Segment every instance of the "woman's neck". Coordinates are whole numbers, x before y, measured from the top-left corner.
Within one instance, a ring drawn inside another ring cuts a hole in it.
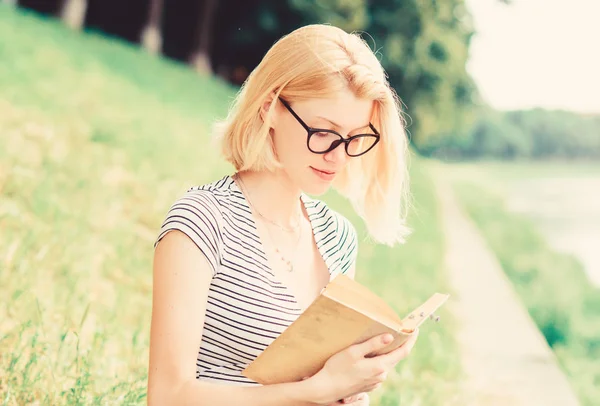
[[[274,172],[266,171],[246,171],[238,172],[235,178],[237,182],[241,185],[244,193],[256,212],[272,222],[276,223],[282,227],[291,228],[298,225],[299,217],[303,215],[302,208],[302,204],[300,198],[301,190],[295,186],[289,177],[281,169]]]

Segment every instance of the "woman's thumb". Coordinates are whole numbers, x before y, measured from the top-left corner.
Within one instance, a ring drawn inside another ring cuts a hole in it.
[[[385,334],[376,336],[358,345],[358,350],[362,356],[367,356],[372,353],[378,350],[383,348],[389,344],[393,341],[393,336],[387,333]]]

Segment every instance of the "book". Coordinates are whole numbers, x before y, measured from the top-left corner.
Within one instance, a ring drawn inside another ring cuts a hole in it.
[[[403,344],[425,320],[433,316],[435,311],[449,298],[448,294],[435,293],[426,301],[403,318],[399,317],[393,309],[381,298],[366,287],[347,276],[342,274],[330,281],[308,308],[289,326],[253,361],[243,371],[244,376],[263,385],[298,381],[316,374],[330,357],[350,346],[367,340],[377,335],[389,333],[395,338],[391,343],[379,351],[368,355],[370,357],[390,352]]]

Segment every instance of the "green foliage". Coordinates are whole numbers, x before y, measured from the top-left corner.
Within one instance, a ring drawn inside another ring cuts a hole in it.
[[[336,0],[332,1],[316,0],[288,0],[289,6],[301,15],[303,23],[308,24],[320,21],[328,23],[341,28],[347,31],[361,30],[366,26],[368,19],[367,0]]]
[[[575,113],[563,111],[545,111],[540,108],[528,111],[522,111],[506,112],[505,117],[506,121],[522,129],[529,137],[532,145],[531,156],[535,158],[548,157],[563,157],[567,158],[582,157],[600,157],[600,116],[582,116]]]
[[[484,109],[480,113],[476,122],[466,135],[453,134],[443,138],[434,140],[421,150],[425,154],[448,158],[481,158],[520,159],[547,159],[560,158],[573,159],[577,158],[592,159],[600,157],[600,116],[586,116],[564,111],[552,111],[540,109],[501,112]]]
[[[473,32],[468,11],[463,0],[438,1],[395,0],[381,0],[369,2],[370,22],[366,30],[374,38],[376,49],[380,52],[382,63],[389,75],[390,82],[406,105],[408,114],[414,119],[411,131],[413,143],[418,150],[424,147],[433,139],[444,137],[448,133],[460,133],[469,127],[472,121],[471,110],[475,87],[465,68],[470,38]]]
[[[501,199],[479,185],[463,181],[456,184],[458,195],[467,210],[481,230],[532,317],[557,355],[583,405],[590,406],[595,405],[600,397],[600,365],[597,361],[600,351],[600,289],[591,286],[581,265],[571,256],[554,252],[528,220],[507,212]]]

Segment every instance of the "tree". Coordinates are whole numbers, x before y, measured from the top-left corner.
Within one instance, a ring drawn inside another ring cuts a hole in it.
[[[427,0],[377,0],[369,3],[370,24],[366,29],[374,39],[374,47],[380,51],[382,63],[389,75],[390,82],[404,103],[412,123],[409,129],[411,133],[411,141],[418,148],[424,148],[430,142],[449,133],[463,133],[472,124],[473,118],[472,106],[475,98],[475,87],[466,70],[466,64],[470,39],[473,32],[470,16],[462,0],[447,0],[443,1]]]
[[[81,29],[83,25],[87,8],[87,0],[62,0],[60,7],[60,16],[64,23],[68,26],[74,29]]]
[[[161,21],[163,12],[164,0],[151,0],[149,10],[147,23],[143,30],[141,37],[141,41],[144,47],[152,53],[160,53],[162,48]]]
[[[129,0],[126,2],[119,0],[87,0],[87,6],[84,23],[86,30],[93,31],[100,31],[107,34],[135,44],[139,44],[141,39],[140,35],[147,21],[148,0]]]
[[[321,0],[288,0],[289,7],[300,15],[301,24],[308,24],[317,22],[326,23],[336,26],[349,32],[364,30],[367,26],[369,21],[367,0],[333,0],[325,2]]]
[[[8,1],[9,4],[17,5],[23,8],[31,9],[38,13],[49,16],[55,15],[59,7],[60,0],[46,0],[42,1],[38,0],[19,0],[15,1]]]
[[[211,71],[210,53],[210,47],[212,40],[212,35],[213,31],[212,27],[216,11],[217,4],[217,0],[204,0],[198,20],[199,22],[196,27],[196,46],[191,55],[190,62],[196,69],[203,72],[207,72]]]

